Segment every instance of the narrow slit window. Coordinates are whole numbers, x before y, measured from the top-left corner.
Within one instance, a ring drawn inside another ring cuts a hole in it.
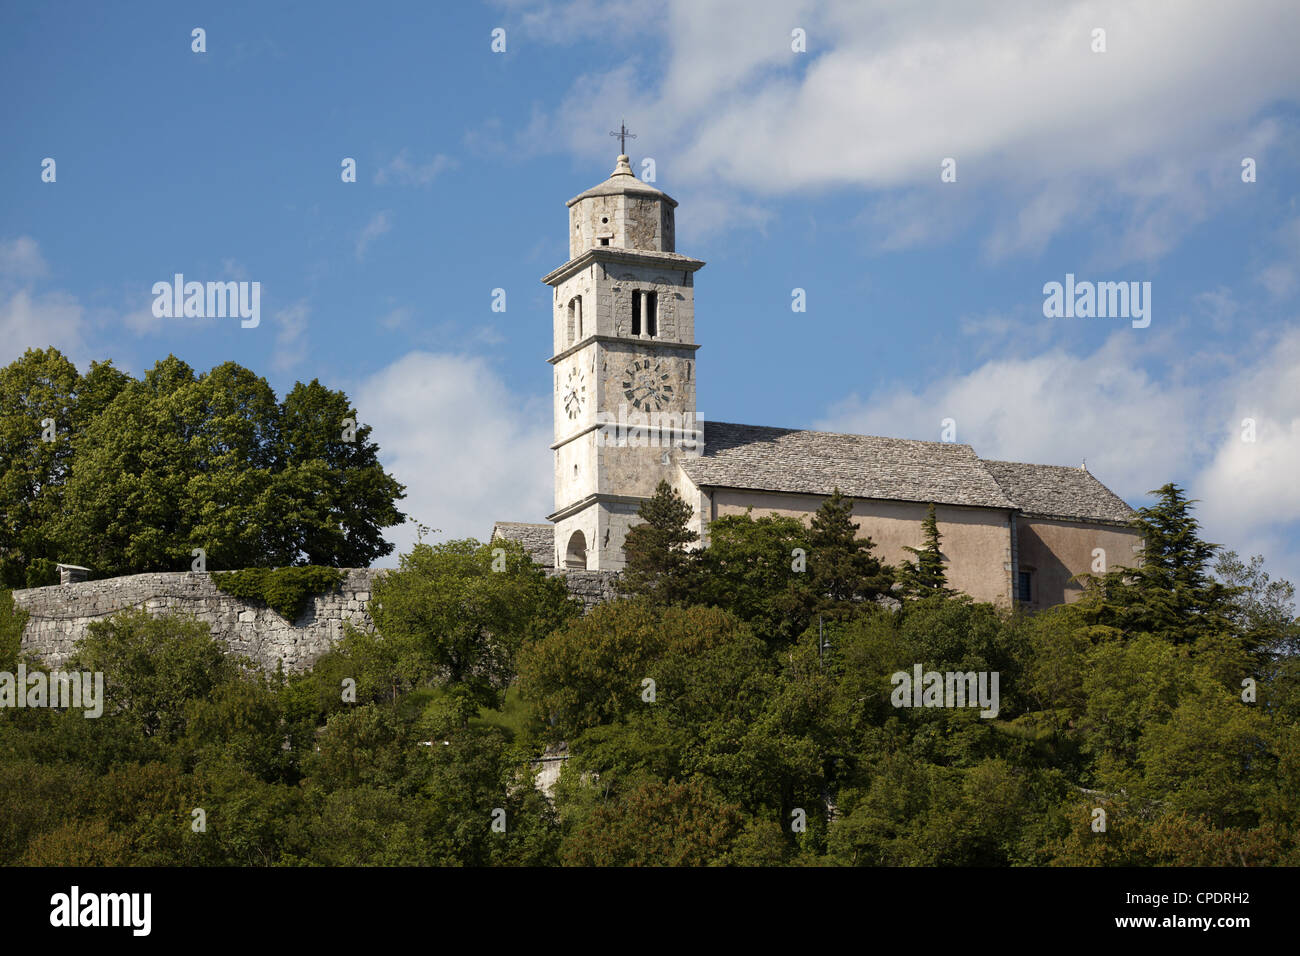
[[[644,308],[645,318],[646,334],[651,337],[657,337],[657,293],[648,291],[645,295],[645,304]]]
[[[642,316],[641,305],[642,293],[638,290],[634,290],[632,294],[632,317],[631,334],[639,336],[641,333],[641,320]]]

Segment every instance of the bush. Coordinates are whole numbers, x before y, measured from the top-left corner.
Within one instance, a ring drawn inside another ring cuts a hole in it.
[[[270,607],[291,623],[302,614],[310,597],[338,589],[343,580],[343,572],[334,568],[307,566],[273,569],[255,568],[229,572],[213,572],[213,583],[224,592],[243,599],[260,601]]]

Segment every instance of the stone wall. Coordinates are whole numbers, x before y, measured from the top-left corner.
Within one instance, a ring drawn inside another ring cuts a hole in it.
[[[270,608],[224,593],[213,584],[210,573],[179,572],[149,573],[80,583],[13,591],[14,603],[30,614],[22,638],[22,652],[33,654],[51,666],[58,666],[67,660],[91,623],[130,608],[142,608],[153,614],[180,612],[208,624],[213,635],[225,642],[233,653],[247,656],[271,671],[282,661],[287,672],[305,669],[342,637],[345,622],[364,628],[372,624],[366,609],[373,581],[382,569],[348,569],[340,590],[315,596],[298,619],[291,624]]]
[[[617,572],[590,570],[561,570],[547,569],[548,576],[564,575],[571,596],[581,601],[587,611],[599,604],[613,600],[617,595]]]
[[[291,624],[270,608],[218,591],[209,573],[175,572],[143,574],[12,592],[15,604],[29,613],[22,639],[22,651],[42,659],[49,667],[61,666],[72,655],[76,643],[86,635],[89,624],[130,608],[142,608],[155,615],[174,612],[190,615],[208,625],[213,636],[225,642],[233,653],[246,656],[271,671],[282,661],[286,672],[307,669],[342,637],[346,622],[363,629],[373,626],[367,609],[373,582],[384,569],[348,569],[339,591],[314,596],[300,617]],[[614,596],[615,577],[597,571],[548,571],[548,575],[565,574],[571,594],[588,609]]]

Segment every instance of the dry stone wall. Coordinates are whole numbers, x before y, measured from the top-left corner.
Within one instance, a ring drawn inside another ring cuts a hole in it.
[[[385,569],[348,569],[338,591],[316,595],[298,619],[289,623],[271,608],[224,593],[215,586],[209,573],[175,572],[143,574],[12,592],[15,604],[29,613],[22,639],[22,651],[41,659],[52,668],[65,664],[91,623],[128,609],[141,608],[157,616],[169,612],[189,615],[208,625],[213,636],[225,642],[232,653],[248,657],[270,671],[282,663],[287,673],[307,669],[342,637],[345,623],[364,629],[374,625],[367,611],[374,581]],[[571,594],[588,609],[615,596],[615,576],[597,571],[548,571],[548,575],[565,574]]]
[[[226,643],[232,653],[247,656],[271,671],[282,661],[287,672],[305,669],[342,637],[346,622],[365,629],[373,624],[366,610],[373,581],[382,569],[348,569],[339,590],[314,596],[297,620],[290,623],[269,607],[224,593],[213,584],[210,573],[181,572],[149,573],[80,583],[14,591],[14,602],[29,613],[21,648],[53,666],[60,666],[73,652],[76,642],[86,635],[89,624],[127,609],[142,608],[155,615],[171,612],[189,615],[209,626],[213,635]]]

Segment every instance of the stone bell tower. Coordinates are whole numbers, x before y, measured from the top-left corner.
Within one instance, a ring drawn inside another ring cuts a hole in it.
[[[674,251],[674,199],[634,176],[627,155],[620,155],[609,179],[568,201],[570,260],[542,279],[553,288],[554,343],[553,348],[554,400],[555,512],[547,517],[554,524],[556,567],[619,570],[624,567],[623,539],[642,501],[652,496],[660,479],[678,484],[678,459],[698,452],[700,438],[696,412],[693,276],[705,263]]]

